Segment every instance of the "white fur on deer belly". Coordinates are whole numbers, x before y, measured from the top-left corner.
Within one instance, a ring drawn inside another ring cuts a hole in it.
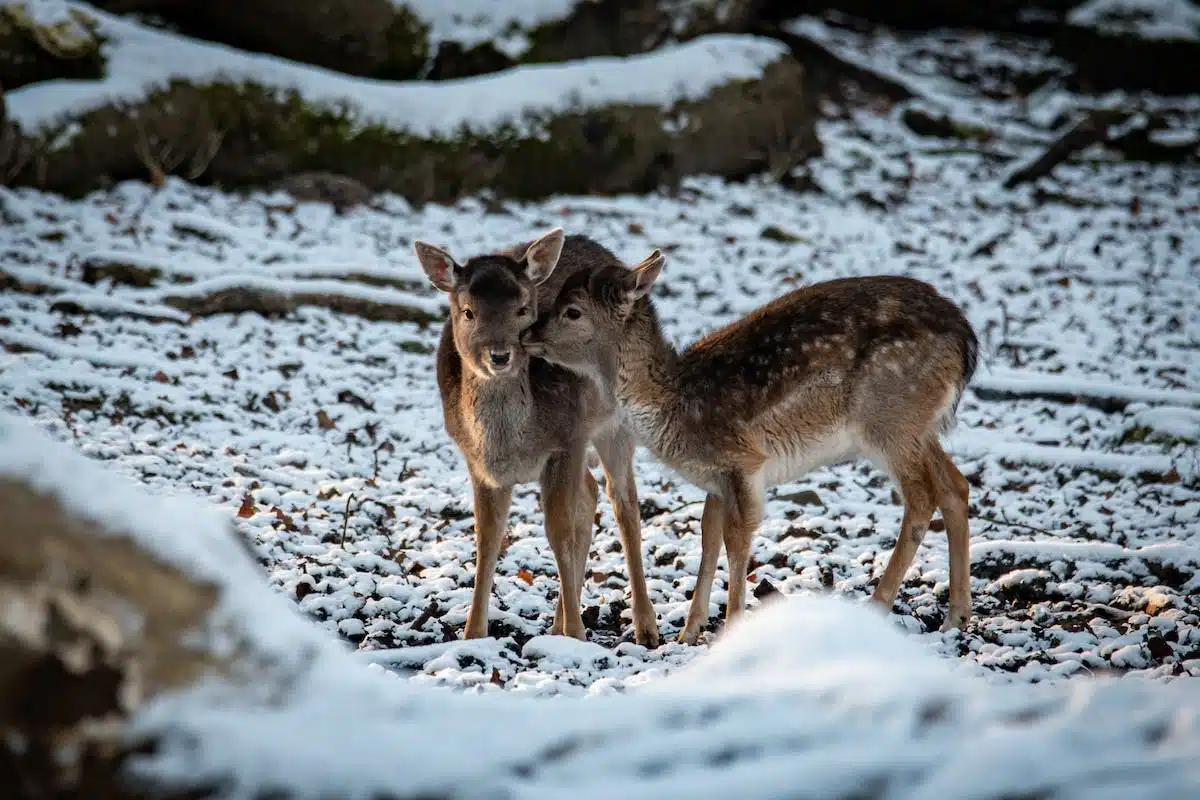
[[[847,430],[839,429],[820,439],[804,441],[791,440],[766,443],[769,457],[763,468],[764,482],[769,486],[794,480],[820,467],[853,459],[860,455],[858,440]]]

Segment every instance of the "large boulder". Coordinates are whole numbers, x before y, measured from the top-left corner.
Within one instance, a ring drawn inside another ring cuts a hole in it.
[[[358,181],[369,189],[393,191],[415,202],[448,201],[487,189],[502,197],[533,198],[556,193],[640,192],[675,183],[683,176],[702,172],[734,177],[768,170],[780,176],[820,150],[815,131],[815,98],[807,89],[805,71],[782,47],[762,39],[722,37],[681,46],[690,49],[644,55],[646,72],[672,68],[684,78],[695,63],[707,68],[705,48],[751,48],[763,65],[716,80],[709,89],[654,103],[633,92],[629,101],[583,102],[568,85],[559,100],[530,107],[515,106],[513,115],[491,123],[472,125],[471,107],[459,128],[432,130],[366,119],[354,110],[351,96],[344,105],[312,102],[298,91],[250,82],[176,80],[137,99],[66,114],[38,127],[26,124],[26,141],[35,154],[14,175],[13,182],[75,195],[127,179],[160,179],[172,171],[197,181],[232,187],[263,187],[300,172],[332,172]],[[495,77],[494,96],[539,99],[542,86],[563,86],[562,76],[517,72]],[[570,79],[587,92],[593,74],[585,64],[573,66]],[[418,112],[440,107],[438,86]],[[447,94],[446,107],[453,109],[471,101]],[[613,85],[609,63],[601,63],[597,72]],[[640,70],[640,61],[624,68]],[[463,89],[446,84],[446,92]]]
[[[94,0],[93,5],[115,13],[132,14],[197,38],[282,57],[359,76],[393,80],[420,78],[443,80],[495,72],[522,63],[556,62],[605,55],[631,55],[647,52],[664,43],[716,32],[743,32],[750,27],[760,0],[705,0],[683,3],[660,0],[580,0],[564,6],[492,5],[468,4],[466,8],[435,0],[405,3],[392,0],[326,0],[317,4],[284,0],[246,0],[236,3],[201,0]]]
[[[265,53],[354,75],[395,80],[415,78],[427,60],[429,44],[425,25],[403,5],[387,0],[324,0],[320,2],[296,2],[292,0],[240,0],[236,2],[213,2],[209,0],[93,0],[97,7],[117,13],[134,12],[169,23],[174,29],[196,38],[227,44],[241,49]]]

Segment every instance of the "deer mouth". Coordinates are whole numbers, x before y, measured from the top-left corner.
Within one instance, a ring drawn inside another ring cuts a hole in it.
[[[486,352],[486,359],[487,365],[492,372],[497,375],[502,374],[510,370],[513,365],[513,358],[512,351],[508,349],[488,349]]]

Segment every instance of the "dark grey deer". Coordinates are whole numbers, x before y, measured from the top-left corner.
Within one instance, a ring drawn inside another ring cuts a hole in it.
[[[461,265],[445,250],[418,240],[413,250],[432,284],[449,295],[451,313],[442,334],[435,361],[446,429],[466,459],[473,490],[477,552],[475,584],[464,637],[487,637],[489,599],[515,484],[539,481],[547,535],[559,569],[560,591],[551,633],[585,638],[580,605],[599,487],[584,463],[589,440],[595,448],[606,474],[606,487],[618,523],[629,576],[636,642],[653,647],[659,642],[656,618],[646,587],[642,562],[640,518],[632,464],[637,439],[631,427],[621,416],[612,391],[560,367],[528,357],[519,336],[535,322],[541,297],[552,301],[565,279],[581,271],[622,264],[609,250],[584,236],[567,236],[557,228],[529,244],[506,251],[471,258]]]

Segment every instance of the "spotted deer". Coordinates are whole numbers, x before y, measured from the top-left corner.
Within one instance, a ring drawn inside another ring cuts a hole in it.
[[[926,283],[906,277],[884,276],[836,279],[796,289],[679,351],[665,339],[649,293],[664,264],[658,250],[634,269],[610,266],[569,276],[552,306],[524,336],[527,351],[613,388],[641,441],[658,459],[707,492],[702,518],[701,560],[697,582],[680,641],[693,644],[707,625],[711,590],[721,546],[726,548],[730,568],[726,624],[744,611],[749,547],[763,515],[765,490],[822,466],[865,456],[887,471],[899,487],[905,504],[900,534],[872,600],[890,610],[935,510],[940,507],[949,541],[950,591],[944,630],[965,626],[971,613],[967,482],[938,441],[952,425],[961,394],[975,372],[978,339],[960,309]]]
[[[488,603],[515,485],[539,480],[546,533],[559,569],[560,591],[551,633],[586,638],[579,607],[599,489],[585,462],[590,441],[606,473],[606,490],[614,508],[628,569],[636,641],[649,647],[658,645],[658,631],[643,572],[639,507],[632,468],[637,436],[620,416],[612,391],[562,368],[528,356],[518,338],[537,318],[539,299],[554,298],[565,279],[593,268],[624,268],[609,250],[584,236],[566,237],[558,227],[533,242],[508,251],[474,257],[459,265],[447,251],[418,240],[413,249],[429,281],[449,295],[450,310],[436,354],[436,369],[446,429],[465,457],[473,490],[477,549],[475,582],[464,638],[488,636]]]

